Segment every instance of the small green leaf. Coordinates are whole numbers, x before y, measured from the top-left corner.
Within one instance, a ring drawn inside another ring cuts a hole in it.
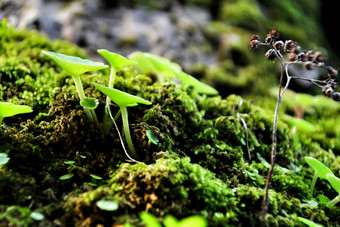
[[[334,175],[332,171],[326,166],[322,163],[316,159],[312,157],[305,157],[305,159],[307,163],[316,173],[319,178],[323,179],[327,179],[326,176],[327,174],[331,174]]]
[[[162,227],[162,226],[159,222],[156,217],[151,214],[146,212],[142,212],[140,215],[140,217],[144,223],[146,225],[144,226],[151,227]]]
[[[329,172],[326,176],[327,179],[335,191],[337,191],[340,195],[340,179],[337,177],[332,173],[330,174]]]
[[[321,227],[323,226],[307,219],[302,217],[298,217],[298,220],[303,223],[310,227]]]
[[[0,165],[5,165],[10,159],[7,155],[6,153],[0,153]]]
[[[103,56],[110,64],[113,68],[117,70],[118,69],[122,67],[130,65],[134,65],[138,63],[137,62],[132,60],[129,60],[124,57],[120,55],[109,51],[104,49],[101,49],[96,51]]]
[[[103,69],[108,67],[108,66],[102,63],[91,61],[87,59],[83,59],[78,57],[61,54],[49,51],[43,51],[41,52],[45,54],[51,58],[68,73],[73,76],[78,76],[86,72],[98,70]]]
[[[192,86],[195,91],[200,94],[215,95],[219,94],[218,93],[218,91],[212,87],[198,80],[190,75],[183,72],[178,72],[176,75],[181,81],[185,86]]]
[[[114,102],[121,107],[125,107],[127,106],[134,105],[137,103],[148,105],[151,105],[152,103],[144,99],[127,93],[119,90],[118,89],[110,88],[104,86],[96,83],[94,83],[94,86],[99,90],[106,95]]]
[[[330,199],[324,195],[318,195],[318,199],[320,204],[326,204],[330,202]]]
[[[174,216],[170,215],[166,215],[166,217],[164,219],[164,223],[165,227],[177,227],[179,226],[179,222]]]
[[[92,174],[90,174],[91,177],[96,180],[102,180],[102,177],[97,176]]]
[[[70,179],[75,175],[73,174],[66,174],[58,178],[61,180],[66,180]]]
[[[31,108],[31,107],[23,105],[16,105],[12,103],[6,102],[0,102],[0,118],[10,117],[18,114],[29,113],[33,111]]]
[[[80,104],[81,106],[86,109],[93,110],[97,108],[99,104],[99,103],[98,99],[94,98],[86,98],[82,100],[81,99]]]
[[[178,226],[181,227],[193,226],[196,227],[205,227],[207,226],[207,222],[206,221],[203,217],[197,215],[193,215],[195,216],[192,216],[185,218],[180,221]]]
[[[80,155],[80,157],[84,159],[87,158],[85,155]]]
[[[44,219],[44,215],[42,213],[35,211],[31,213],[30,216],[33,220],[38,221],[42,221]]]
[[[159,140],[155,134],[154,134],[152,130],[146,130],[146,134],[149,140],[156,145],[158,144]]]
[[[64,164],[71,165],[72,165],[76,162],[74,161],[64,161]]]
[[[118,208],[118,203],[117,201],[109,200],[101,200],[97,202],[97,206],[102,210],[109,211],[114,211],[118,209],[119,207]]]

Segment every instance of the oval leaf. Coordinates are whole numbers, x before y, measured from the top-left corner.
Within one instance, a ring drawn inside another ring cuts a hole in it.
[[[93,110],[97,108],[99,104],[99,103],[98,99],[94,98],[86,98],[82,100],[81,99],[80,104],[81,106],[86,109]]]
[[[335,191],[337,191],[340,195],[340,179],[333,174],[329,174],[329,172],[326,176],[327,179]]]
[[[322,163],[316,159],[312,157],[305,157],[305,159],[307,163],[316,173],[319,178],[323,179],[327,179],[326,176],[327,174],[331,174],[334,175],[332,171],[326,166]]]
[[[33,212],[30,214],[30,216],[31,218],[37,221],[42,221],[44,219],[44,215],[39,212],[35,212],[37,211]]]
[[[156,145],[158,144],[159,140],[156,135],[151,131],[153,130],[146,130],[146,134],[149,140]]]
[[[118,209],[118,203],[117,201],[109,200],[101,200],[97,202],[97,206],[102,210],[109,211],[114,211]]]
[[[75,175],[73,174],[66,174],[58,178],[61,180],[66,180],[70,179]]]
[[[0,153],[0,165],[5,165],[10,159],[7,155],[6,153]]]
[[[33,111],[31,108],[31,107],[23,105],[16,105],[12,103],[6,102],[0,102],[0,118],[10,117],[18,114],[29,113]]]
[[[215,95],[219,94],[218,93],[218,91],[212,87],[200,81],[188,74],[183,72],[180,72],[175,75],[182,81],[180,82],[186,86],[192,86],[195,91],[200,94]]]
[[[121,107],[125,107],[129,106],[134,105],[137,103],[148,105],[151,105],[152,103],[144,99],[127,93],[119,90],[118,89],[110,88],[104,86],[96,83],[94,83],[94,86],[99,90],[106,95],[114,102]]]
[[[61,54],[49,51],[41,51],[48,56],[52,59],[67,72],[73,76],[77,76],[86,72],[98,70],[103,69],[108,67],[108,66],[104,64],[99,62],[95,62],[87,59],[83,59],[78,57]]]
[[[90,174],[91,177],[96,180],[102,180],[102,177],[96,176],[98,175]]]
[[[137,62],[133,60],[129,60],[126,58],[120,55],[109,51],[104,49],[101,49],[96,51],[103,56],[110,64],[113,68],[117,70],[118,69],[122,67],[130,65],[134,65],[138,63]]]

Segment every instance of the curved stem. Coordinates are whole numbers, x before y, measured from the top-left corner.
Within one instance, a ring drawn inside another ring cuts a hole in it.
[[[73,76],[74,84],[75,82],[76,89],[78,93],[78,95],[80,99],[81,102],[84,98],[85,100],[85,95],[84,91],[80,78],[80,76]],[[90,120],[92,122],[94,122],[94,119],[92,115],[91,111],[85,108],[84,109],[84,110],[87,116]]]
[[[264,191],[265,191],[264,194],[262,206],[262,216],[261,221],[263,226],[265,226],[265,217],[268,212],[269,200],[269,190],[271,183],[275,164],[276,158],[277,135],[278,110],[284,93],[288,87],[290,82],[291,78],[288,73],[288,68],[289,64],[281,64],[281,71],[279,87],[279,92],[276,106],[274,114],[273,124],[272,137],[271,159],[271,165],[268,172],[267,179]],[[283,90],[282,89],[282,82],[284,73],[286,73],[287,79],[286,84]]]
[[[339,201],[340,203],[340,193],[339,195],[334,198],[334,199],[327,203],[327,207],[331,207],[338,203]]]
[[[115,120],[112,115],[110,108],[108,109],[108,113],[110,117],[112,120],[113,124],[114,124],[120,140],[122,147],[126,155],[130,160],[135,162],[138,163],[142,163],[138,161],[129,156],[128,152],[126,150],[122,137],[119,131],[119,129],[115,121]]]
[[[130,150],[133,155],[134,156],[138,158],[138,156],[133,145],[129,128],[128,118],[127,107],[121,107],[121,114],[123,122],[123,128],[126,140],[127,143]]]

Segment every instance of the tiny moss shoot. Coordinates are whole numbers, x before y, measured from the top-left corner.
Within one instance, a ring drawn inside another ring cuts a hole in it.
[[[139,104],[138,103],[147,105],[151,105],[152,103],[146,100],[141,98],[124,92],[113,88],[109,88],[99,84],[95,83],[94,82],[94,86],[103,93],[108,96],[111,100],[117,104],[120,108],[123,124],[123,128],[126,140],[129,148],[134,157],[138,157],[138,156],[133,145],[129,128],[128,117],[127,107],[135,106]]]
[[[78,57],[70,56],[49,51],[43,51],[41,52],[45,54],[48,56],[52,59],[68,73],[71,75],[75,83],[76,88],[81,102],[86,98],[80,77],[80,75],[87,72],[92,71],[103,69],[108,67],[108,66],[102,63],[96,62],[91,61],[87,59],[82,59]],[[98,126],[100,124],[99,123],[94,110],[90,109],[84,108],[84,110],[87,116],[90,120],[91,122],[95,122]]]
[[[16,105],[12,103],[6,102],[0,102],[0,124],[2,123],[4,118],[7,117],[11,117],[18,114],[29,113],[33,111],[31,108],[31,107],[23,105]]]
[[[316,182],[316,181],[318,177],[321,179],[327,179],[325,175],[330,174],[334,175],[332,171],[326,166],[322,163],[316,159],[312,157],[305,157],[305,159],[307,163],[314,171],[315,172],[313,178],[311,185],[310,193],[311,195],[312,196]]]

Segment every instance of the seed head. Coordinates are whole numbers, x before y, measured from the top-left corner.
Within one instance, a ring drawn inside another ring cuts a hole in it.
[[[283,41],[276,41],[274,44],[275,49],[279,50],[283,48],[284,44]]]
[[[250,42],[254,40],[260,41],[260,37],[257,35],[252,35],[251,39],[250,37]]]
[[[328,84],[326,85],[322,88],[322,92],[326,97],[331,98],[332,98],[334,91],[332,87],[332,84]]]
[[[269,37],[273,39],[275,39],[279,38],[279,32],[275,29],[273,29],[269,31],[268,36]]]
[[[297,60],[299,61],[306,62],[307,61],[307,57],[305,53],[301,52],[303,53],[299,53],[297,56]]]
[[[328,77],[335,79],[337,78],[338,74],[338,70],[337,70],[330,66],[328,66],[327,69]]]
[[[307,70],[313,70],[313,63],[309,61],[307,62],[305,62],[304,65]]]
[[[284,45],[284,52],[290,53],[294,52],[295,47],[296,49],[296,44],[291,40],[287,40]]]
[[[255,50],[258,46],[260,43],[260,41],[258,40],[253,40],[250,42],[250,46],[252,50]]]
[[[333,95],[333,100],[336,101],[340,101],[340,92],[334,92]]]
[[[266,52],[265,56],[267,59],[272,61],[273,60],[276,58],[276,53],[274,49],[270,49]]]

